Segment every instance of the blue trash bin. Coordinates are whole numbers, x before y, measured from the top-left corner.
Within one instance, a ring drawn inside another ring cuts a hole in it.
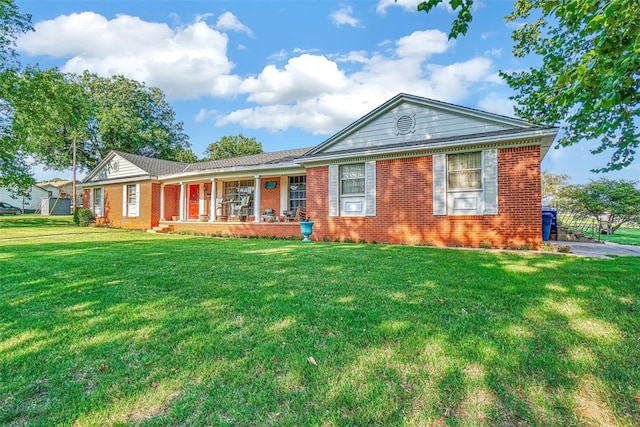
[[[549,212],[543,212],[542,215],[542,233],[543,241],[549,241],[550,237],[552,221],[553,221],[553,214]]]

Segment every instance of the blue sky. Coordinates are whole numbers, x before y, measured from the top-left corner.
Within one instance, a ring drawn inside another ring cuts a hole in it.
[[[478,0],[468,36],[449,42],[447,36],[454,14],[443,5],[429,15],[416,11],[417,0],[342,1],[306,0],[167,1],[163,0],[56,1],[16,0],[20,11],[31,14],[35,30],[18,40],[22,63],[77,72],[87,69],[101,75],[121,74],[162,88],[190,138],[193,151],[200,157],[208,144],[226,135],[244,134],[260,140],[265,151],[314,146],[400,92],[417,95],[512,116],[511,89],[498,77],[498,70],[519,70],[536,63],[536,57],[517,60],[511,55],[511,31],[516,23],[506,24],[503,19],[511,9],[512,1]],[[549,151],[542,164],[544,171],[567,174],[577,183],[600,177],[588,170],[607,164],[607,153],[595,156],[588,152],[595,144],[587,142],[572,147]],[[640,176],[639,162],[609,177],[634,179]],[[39,181],[69,173],[36,169]]]

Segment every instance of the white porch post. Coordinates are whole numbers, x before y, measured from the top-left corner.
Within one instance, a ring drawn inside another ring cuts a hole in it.
[[[217,211],[216,201],[217,197],[217,179],[213,178],[211,180],[211,186],[212,184],[210,199],[211,197],[210,206],[210,213],[209,222],[214,222],[216,221]]]
[[[161,184],[160,187],[160,221],[165,221],[165,184]]]
[[[255,183],[254,206],[254,222],[259,223],[261,219],[261,212],[260,208],[261,200],[261,176],[256,174],[255,179]]]
[[[180,189],[179,210],[179,221],[183,221],[185,217],[185,184],[182,182],[180,182]]]

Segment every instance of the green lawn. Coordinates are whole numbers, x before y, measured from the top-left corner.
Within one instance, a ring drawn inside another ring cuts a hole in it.
[[[601,235],[601,239],[608,242],[612,242],[621,244],[634,245],[640,245],[640,229],[637,228],[633,229],[627,228],[629,229],[619,229],[612,235]]]
[[[276,425],[280,426],[403,425],[640,425],[640,258],[590,259],[548,254],[434,249],[423,247],[209,238],[71,227],[65,217],[49,227],[45,218],[0,217],[0,425]]]

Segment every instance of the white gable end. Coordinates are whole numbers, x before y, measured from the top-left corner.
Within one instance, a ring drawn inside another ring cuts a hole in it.
[[[148,175],[145,171],[130,162],[119,155],[115,154],[112,159],[101,167],[88,182],[92,182],[137,176]]]
[[[519,128],[513,124],[484,117],[480,114],[475,115],[465,111],[455,111],[408,101],[403,101],[394,107],[365,122],[358,128],[336,140],[333,144],[323,147],[322,152],[327,153],[345,150],[361,149],[413,142],[435,140],[443,138],[472,135]]]

